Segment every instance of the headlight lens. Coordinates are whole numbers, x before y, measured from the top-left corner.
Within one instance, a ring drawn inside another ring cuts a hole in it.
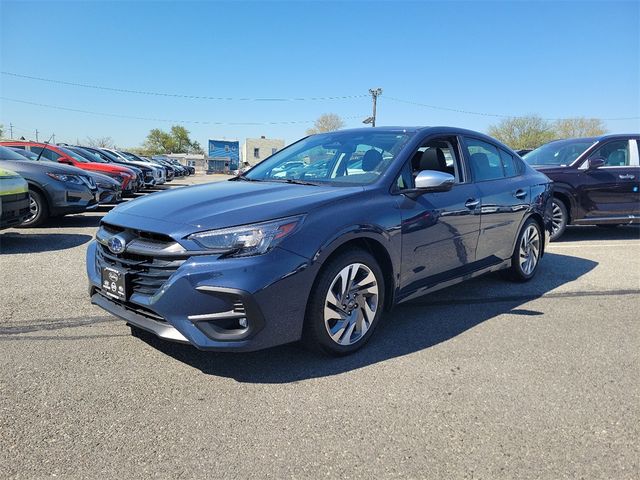
[[[78,175],[70,174],[47,173],[48,176],[56,180],[67,183],[77,184],[81,184],[83,183],[81,179]]]
[[[225,253],[235,257],[257,255],[264,254],[294,232],[301,224],[304,216],[295,216],[268,222],[216,230],[207,231],[193,234],[188,237],[202,247],[212,251],[212,253]]]

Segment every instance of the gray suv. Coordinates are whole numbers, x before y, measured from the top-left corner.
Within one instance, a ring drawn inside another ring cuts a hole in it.
[[[0,162],[3,167],[18,173],[28,182],[30,198],[30,214],[22,225],[31,227],[40,225],[50,217],[82,212],[94,209],[98,206],[99,198],[99,192],[95,180],[82,169],[53,162],[42,162],[30,160],[6,147],[0,145]]]

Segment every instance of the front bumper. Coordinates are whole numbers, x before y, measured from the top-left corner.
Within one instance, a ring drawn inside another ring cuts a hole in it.
[[[29,203],[29,193],[27,192],[14,194],[4,195],[0,196],[0,229],[2,229],[20,225],[30,213]]]
[[[49,198],[50,213],[55,216],[75,213],[79,213],[97,208],[99,201],[99,189],[90,189],[83,185],[67,184],[69,183],[61,184],[50,184],[46,187],[46,191]]]
[[[152,333],[163,339],[187,343],[203,350],[236,351],[251,351],[300,340],[307,300],[316,273],[307,259],[293,253],[277,248],[264,255],[252,257],[221,259],[214,255],[193,256],[189,258],[153,293],[140,293],[134,288],[126,302],[110,298],[102,288],[101,267],[109,264],[98,251],[101,247],[93,240],[87,250],[87,268],[92,302],[129,323]]]
[[[99,204],[111,204],[120,202],[122,199],[122,191],[120,188],[116,189],[111,189],[103,188],[99,186]]]

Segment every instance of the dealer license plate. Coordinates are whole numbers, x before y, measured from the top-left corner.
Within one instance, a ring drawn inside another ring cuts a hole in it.
[[[126,301],[128,297],[127,272],[114,267],[106,266],[102,268],[102,288],[104,293],[116,299]]]

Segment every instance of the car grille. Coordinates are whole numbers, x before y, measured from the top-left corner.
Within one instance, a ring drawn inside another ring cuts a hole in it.
[[[132,292],[148,296],[153,296],[185,261],[190,256],[183,250],[175,254],[159,253],[178,244],[169,237],[148,232],[126,229],[104,223],[98,233],[97,258],[100,265],[113,266],[127,271]],[[133,249],[120,254],[115,254],[100,240],[120,233],[128,239],[128,246]]]

